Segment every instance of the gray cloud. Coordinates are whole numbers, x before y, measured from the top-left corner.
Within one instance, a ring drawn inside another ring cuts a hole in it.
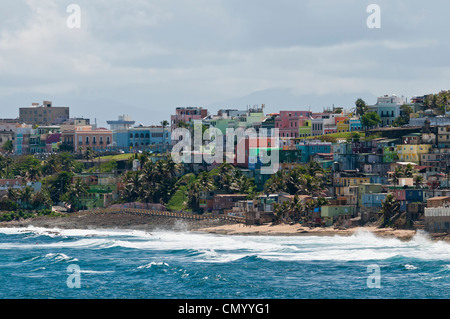
[[[19,106],[48,98],[73,108],[72,114],[110,118],[134,109],[134,116],[149,124],[168,118],[176,106],[215,105],[221,101],[247,101],[252,98],[259,101],[258,92],[271,92],[280,99],[277,108],[282,109],[284,103],[291,105],[297,100],[299,107],[303,107],[302,96],[311,104],[311,96],[317,96],[316,108],[324,106],[320,96],[326,96],[327,103],[335,93],[338,104],[354,102],[348,97],[375,96],[387,93],[409,96],[449,89],[448,34],[450,24],[447,15],[450,4],[444,1],[425,2],[414,0],[376,1],[381,7],[381,29],[368,29],[366,25],[368,1],[348,0],[263,1],[259,0],[183,0],[121,1],[117,0],[75,1],[82,9],[82,29],[67,29],[66,24],[68,2],[52,0],[8,1],[0,15],[0,117],[17,115]]]

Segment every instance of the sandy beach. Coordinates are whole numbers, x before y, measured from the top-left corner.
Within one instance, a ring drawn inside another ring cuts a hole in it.
[[[273,236],[349,236],[361,230],[369,231],[377,236],[395,238],[406,241],[411,239],[416,235],[416,230],[399,230],[387,228],[383,229],[372,226],[355,227],[351,228],[319,227],[314,228],[304,227],[300,224],[288,225],[284,224],[278,225],[272,225],[268,224],[259,226],[248,226],[234,222],[216,219],[200,220],[190,220],[157,216],[150,216],[123,214],[85,214],[87,215],[59,217],[39,217],[17,221],[4,222],[0,222],[0,227],[26,227],[30,226],[47,228],[74,229],[92,229],[96,228],[105,229],[127,229],[151,231],[160,230],[189,231],[225,235],[250,235]],[[450,235],[434,234],[429,234],[431,239],[450,241]]]

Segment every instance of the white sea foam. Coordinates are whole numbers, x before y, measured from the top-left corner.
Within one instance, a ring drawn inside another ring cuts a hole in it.
[[[81,230],[49,229],[33,227],[25,228],[0,228],[0,233],[9,234],[32,233],[53,236],[52,241],[38,244],[25,244],[13,241],[0,244],[0,249],[62,248],[87,249],[104,249],[118,247],[130,249],[157,251],[180,251],[169,258],[187,259],[199,262],[229,262],[250,256],[269,260],[292,261],[332,260],[347,261],[384,260],[389,258],[400,257],[428,260],[450,260],[450,246],[447,242],[439,241],[431,241],[426,234],[419,232],[411,241],[404,241],[394,238],[382,238],[366,231],[360,231],[350,236],[230,236],[184,232],[157,231],[151,234],[143,231],[119,230]]]
[[[80,269],[80,273],[95,274],[102,274],[111,273],[115,273],[115,271],[111,270],[100,271],[96,270],[86,270]]]
[[[135,237],[144,238],[151,238],[152,234],[146,231],[134,230],[108,229],[72,229],[50,228],[39,227],[31,226],[26,227],[8,228],[0,228],[0,233],[7,234],[20,234],[27,233],[41,235],[46,235],[52,237],[96,237],[119,236]]]
[[[160,266],[169,267],[169,264],[165,262],[150,262],[150,263],[143,265],[137,267],[137,269],[146,269],[151,268],[155,266]]]
[[[406,264],[405,266],[404,264],[405,269],[410,270],[414,270],[419,268],[415,266],[410,264]]]

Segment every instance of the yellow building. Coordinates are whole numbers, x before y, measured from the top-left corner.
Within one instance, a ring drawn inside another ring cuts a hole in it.
[[[340,119],[336,120],[337,130],[338,133],[349,132],[350,132],[350,126],[349,119],[347,118],[338,118]]]
[[[404,144],[402,145],[397,145],[397,152],[399,160],[399,161],[404,162],[412,162],[417,164],[421,164],[420,163],[421,154],[427,154],[431,151],[432,145],[428,144],[410,145],[412,144]]]
[[[337,186],[345,186],[343,187],[352,186],[357,186],[364,183],[370,183],[370,178],[368,177],[338,177],[334,178],[334,185]]]

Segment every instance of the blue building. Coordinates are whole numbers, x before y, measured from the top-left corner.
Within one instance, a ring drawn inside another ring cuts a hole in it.
[[[362,129],[362,124],[360,119],[358,118],[351,118],[350,121],[350,132],[357,131],[361,131]]]
[[[305,141],[298,144],[296,145],[297,149],[301,151],[301,162],[304,163],[308,163],[311,159],[312,156],[319,153],[331,153],[332,144],[328,142],[309,141]]]
[[[171,147],[171,135],[170,128],[164,128],[161,126],[140,126],[121,130],[113,131],[113,143],[116,148],[124,151],[125,152],[143,151],[162,152],[170,151]]]
[[[387,193],[369,193],[365,194],[362,194],[362,207],[377,207],[381,208],[382,206],[382,202],[386,200],[385,199],[387,195]]]

